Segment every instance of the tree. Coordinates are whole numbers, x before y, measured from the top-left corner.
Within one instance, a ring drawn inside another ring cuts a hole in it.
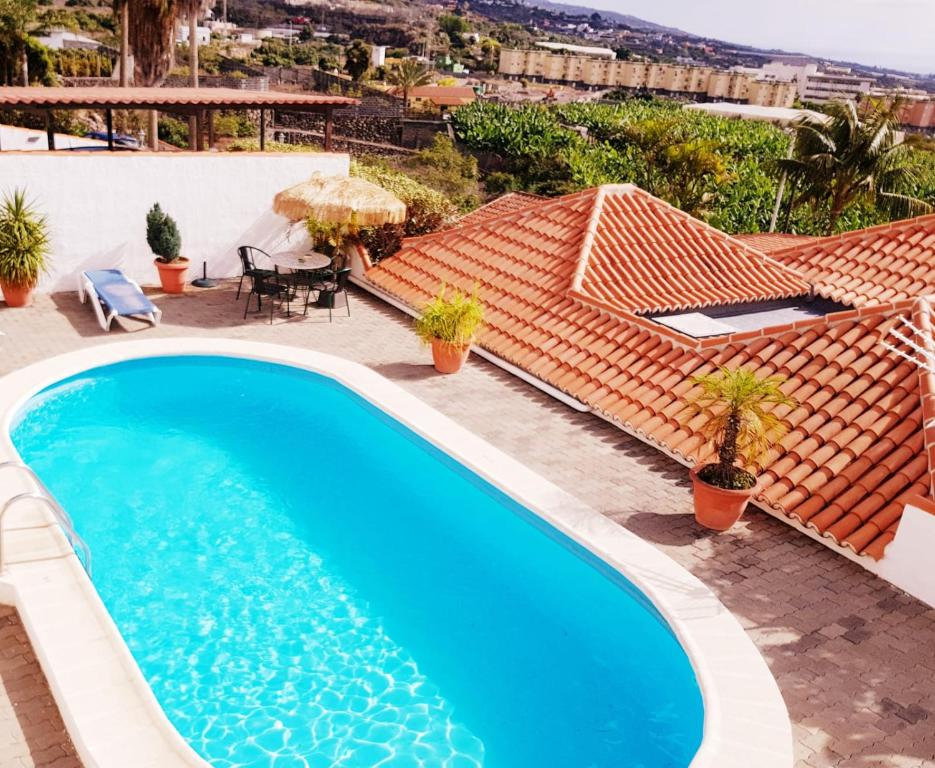
[[[36,19],[36,0],[0,0],[0,81],[11,86],[16,80],[16,70],[19,69],[19,81],[21,85],[29,86],[28,46],[29,38],[28,30]]]
[[[785,378],[777,376],[760,377],[752,369],[740,368],[735,370],[721,368],[714,372],[691,377],[692,382],[700,390],[687,398],[686,403],[689,416],[702,418],[700,432],[714,443],[718,458],[717,462],[704,468],[699,476],[705,481],[722,488],[735,489],[751,488],[755,485],[756,477],[735,464],[739,457],[746,465],[755,465],[762,459],[772,444],[785,433],[786,427],[780,418],[771,411],[777,406],[795,407],[798,403],[780,390]]]
[[[498,41],[489,37],[481,39],[480,45],[483,57],[483,66],[487,71],[494,72],[497,70],[501,45]]]
[[[360,40],[356,40],[345,50],[345,69],[355,81],[361,80],[369,68],[371,57],[371,51],[370,46]]]
[[[407,58],[386,73],[386,79],[388,83],[402,90],[403,102],[408,109],[409,103],[409,95],[412,88],[427,85],[431,82],[431,76],[429,70],[420,62]]]
[[[404,167],[410,176],[425,185],[442,193],[460,210],[465,212],[475,209],[479,203],[479,176],[477,160],[471,155],[462,153],[446,134],[436,134],[432,144],[404,162]]]
[[[796,124],[792,156],[777,161],[778,168],[787,174],[793,188],[790,210],[805,203],[824,216],[826,234],[832,234],[845,209],[857,203],[871,203],[894,217],[917,215],[931,209],[929,204],[906,193],[917,180],[909,162],[910,147],[900,142],[897,131],[899,104],[873,108],[862,121],[853,102],[835,102],[827,106],[826,116],[805,117]]]
[[[446,34],[452,46],[458,48],[464,48],[463,34],[469,30],[469,26],[466,20],[460,16],[448,14],[443,14],[438,17],[438,23],[440,30]]]

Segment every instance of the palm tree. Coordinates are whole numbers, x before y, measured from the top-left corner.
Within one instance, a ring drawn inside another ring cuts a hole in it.
[[[735,464],[739,457],[748,465],[754,465],[765,455],[771,445],[785,433],[787,427],[771,410],[776,406],[796,407],[797,403],[779,388],[786,380],[779,376],[760,377],[752,370],[743,367],[735,370],[720,367],[717,371],[692,377],[691,382],[701,390],[688,398],[686,404],[690,417],[701,416],[704,420],[700,431],[716,445],[718,461],[702,470],[704,481],[722,488],[733,489],[752,488],[756,481],[755,476]]]
[[[28,45],[28,28],[35,21],[37,0],[0,0],[0,66],[0,81],[12,85],[15,79],[14,73],[18,59],[20,80],[23,86],[29,86]]]
[[[404,106],[408,108],[409,102],[409,94],[412,88],[429,84],[431,80],[430,72],[426,67],[417,61],[410,59],[406,59],[385,74],[387,82],[392,85],[402,89],[403,100]]]
[[[792,155],[777,162],[778,168],[788,175],[794,190],[789,209],[807,203],[816,211],[826,211],[825,234],[831,234],[846,207],[859,202],[873,203],[894,217],[904,217],[926,212],[932,208],[929,204],[908,194],[917,179],[908,162],[910,150],[900,140],[898,133],[898,104],[875,108],[861,120],[854,102],[833,102],[826,108],[826,115],[803,118],[796,124]]]

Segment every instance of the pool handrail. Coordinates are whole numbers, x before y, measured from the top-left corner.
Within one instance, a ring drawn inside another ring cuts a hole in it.
[[[8,509],[21,501],[30,500],[44,503],[51,512],[73,548],[80,549],[84,557],[82,564],[89,578],[92,572],[91,563],[91,552],[88,545],[75,529],[72,519],[61,506],[32,468],[17,459],[0,462],[0,470],[7,468],[13,468],[24,470],[37,486],[38,490],[17,494],[7,499],[0,510],[0,574],[4,572],[5,565],[3,557],[3,518]]]

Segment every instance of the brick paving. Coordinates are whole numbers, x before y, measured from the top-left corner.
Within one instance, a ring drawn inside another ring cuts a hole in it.
[[[716,535],[699,529],[692,520],[690,489],[685,468],[592,415],[578,413],[474,356],[459,376],[437,376],[401,313],[357,291],[352,294],[352,318],[339,317],[329,326],[326,313],[267,324],[265,315],[241,320],[243,304],[235,304],[230,284],[181,297],[155,297],[165,313],[161,327],[153,330],[132,322],[105,335],[73,293],[40,298],[32,310],[0,310],[0,373],[55,354],[94,344],[157,336],[206,335],[269,341],[322,350],[366,364],[650,542],[700,577],[737,616],[768,662],[779,683],[793,722],[797,768],[915,768],[935,765],[935,611],[774,518],[754,510],[730,532]],[[0,705],[0,749],[16,740],[24,754],[39,754],[56,726],[43,731],[6,729],[8,718]],[[0,634],[0,659],[25,642]],[[11,679],[3,673],[0,684],[10,694]]]
[[[69,737],[15,609],[0,605],[0,767],[5,768],[80,768],[81,764]]]

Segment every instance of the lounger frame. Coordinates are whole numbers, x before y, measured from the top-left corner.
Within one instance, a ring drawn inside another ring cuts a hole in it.
[[[105,332],[109,332],[112,323],[115,318],[121,315],[108,305],[101,297],[96,290],[93,283],[86,272],[80,272],[78,282],[78,291],[80,302],[84,303],[90,299],[100,326]],[[157,306],[153,312],[143,314],[125,315],[150,322],[155,328],[161,319],[162,312]],[[142,294],[142,290],[137,282],[124,275],[125,279]]]

